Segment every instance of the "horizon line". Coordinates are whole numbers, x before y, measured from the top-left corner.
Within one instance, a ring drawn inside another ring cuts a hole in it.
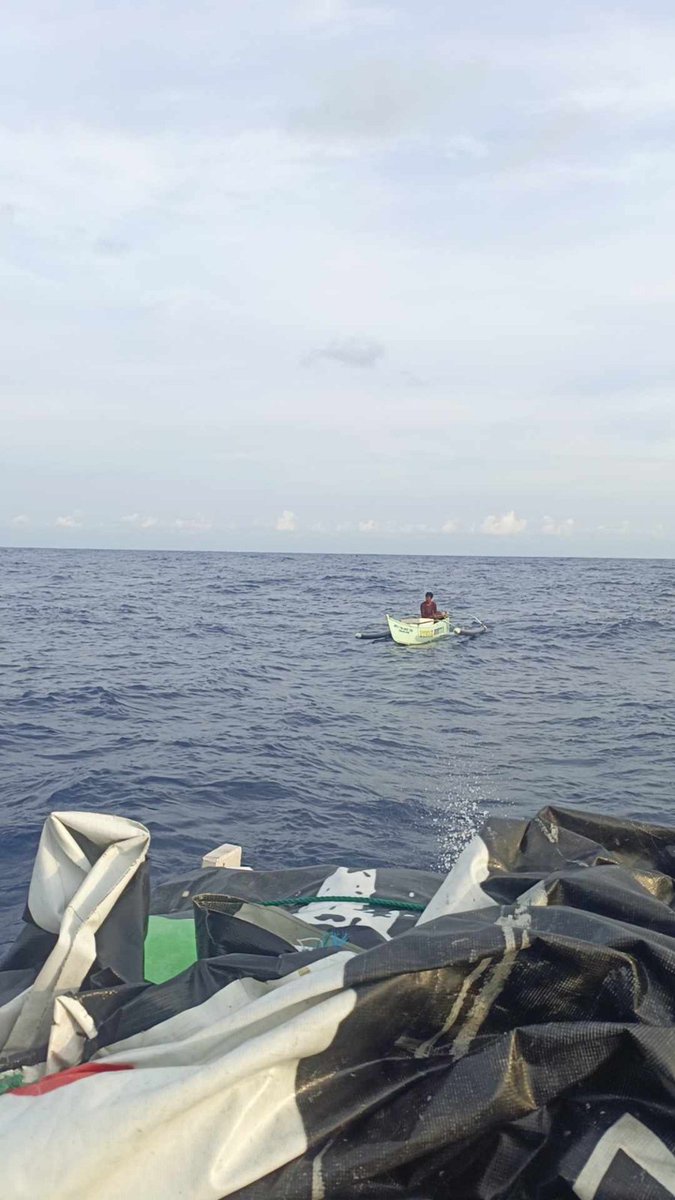
[[[0,543],[0,551],[88,553],[153,554],[194,554],[239,555],[249,554],[275,556],[340,557],[361,557],[365,558],[384,557],[471,559],[501,559],[593,561],[597,560],[616,561],[652,561],[675,562],[675,556],[667,555],[628,554],[620,555],[604,553],[591,554],[498,553],[453,553],[428,551],[415,553],[400,551],[297,550],[285,549],[266,550],[248,549],[226,549],[186,547],[62,546],[19,546]]]

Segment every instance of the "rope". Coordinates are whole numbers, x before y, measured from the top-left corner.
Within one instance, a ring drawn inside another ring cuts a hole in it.
[[[330,904],[357,904],[369,907],[378,907],[392,911],[415,912],[422,913],[427,905],[403,900],[391,900],[377,897],[351,896],[336,896],[326,895],[317,896],[291,897],[273,900],[259,901],[262,906],[281,907],[302,907],[316,903],[325,905]]]

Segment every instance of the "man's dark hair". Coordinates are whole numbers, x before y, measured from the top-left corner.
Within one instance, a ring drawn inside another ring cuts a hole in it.
[[[432,598],[433,598],[433,594],[431,591],[427,591],[425,594],[425,599]]]

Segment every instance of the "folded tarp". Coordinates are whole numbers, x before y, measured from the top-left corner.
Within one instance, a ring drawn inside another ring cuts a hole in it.
[[[45,833],[29,894],[26,930],[0,979],[0,996],[15,993],[0,1011],[5,1047],[4,1095],[0,1096],[0,1150],[5,1194],[13,1197],[173,1200],[347,1199],[408,1200],[660,1199],[675,1196],[675,831],[574,811],[546,809],[531,821],[489,820],[445,879],[428,872],[300,868],[282,872],[211,871],[157,890],[148,903],[167,943],[173,926],[190,963],[175,977],[149,983],[136,951],[146,929],[148,904],[143,905],[147,833],[131,821],[105,844],[98,816],[56,815],[58,853]],[[117,943],[128,927],[128,956]],[[16,991],[25,971],[33,981]]]
[[[68,812],[51,814],[43,829],[30,885],[22,932],[5,961],[0,976],[0,1061],[39,1055],[50,1035],[54,998],[80,988],[97,975],[113,982],[143,979],[144,944],[148,906],[147,856],[150,839],[147,829],[137,822],[104,814]]]

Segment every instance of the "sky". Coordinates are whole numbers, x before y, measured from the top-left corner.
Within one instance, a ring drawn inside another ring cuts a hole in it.
[[[0,47],[0,545],[675,557],[675,10],[664,0],[635,3],[462,0],[128,0],[4,1]]]

